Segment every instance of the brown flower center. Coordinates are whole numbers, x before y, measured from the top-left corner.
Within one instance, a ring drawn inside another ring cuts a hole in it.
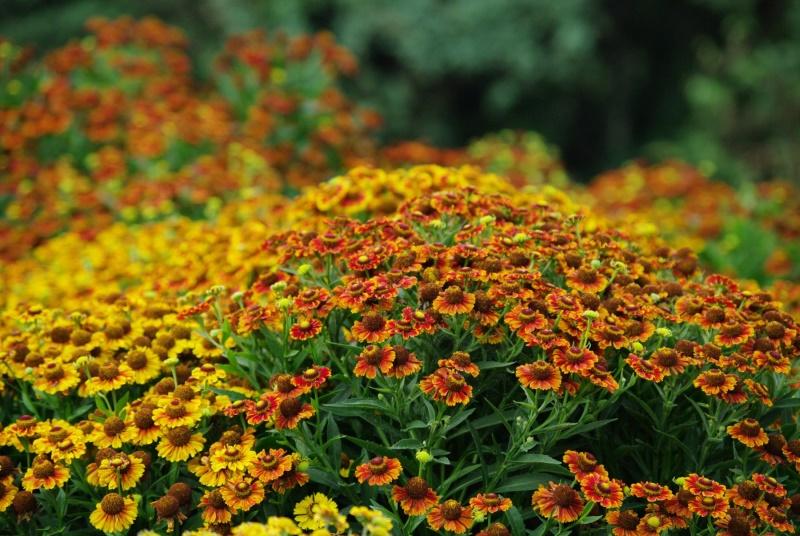
[[[69,436],[69,432],[65,429],[57,425],[52,427],[48,435],[49,440],[56,443],[64,440]]]
[[[191,430],[185,426],[180,426],[170,429],[165,435],[166,437],[173,446],[181,447],[189,444],[191,440]]]
[[[40,479],[44,479],[52,476],[55,472],[55,468],[54,464],[49,461],[44,460],[35,463],[33,467],[33,474],[36,478]]]
[[[101,379],[106,381],[110,381],[116,379],[119,375],[119,371],[118,366],[114,363],[108,363],[101,366],[98,374]]]
[[[462,507],[460,503],[455,500],[451,499],[444,502],[441,509],[442,515],[445,519],[449,521],[453,521],[459,519],[462,513]]]
[[[210,493],[207,500],[208,504],[213,508],[218,509],[222,509],[227,507],[227,506],[223,497],[222,494],[215,490]]]
[[[147,363],[147,358],[144,351],[140,350],[134,350],[129,352],[127,356],[126,361],[130,368],[134,370],[140,370],[146,367]]]
[[[125,423],[119,417],[113,416],[108,418],[105,422],[103,426],[104,431],[107,436],[115,436],[119,434],[125,430]]]
[[[282,416],[287,419],[291,418],[299,414],[301,410],[302,406],[301,401],[295,398],[291,398],[285,400],[280,403],[279,410]]]
[[[378,332],[382,330],[385,326],[386,322],[384,318],[378,313],[367,313],[362,317],[361,321],[366,330],[372,332]]]
[[[125,504],[123,497],[116,493],[109,493],[101,500],[101,508],[107,515],[115,515],[120,514],[124,510]]]
[[[620,512],[618,519],[618,527],[628,530],[635,530],[639,523],[639,517],[637,513],[633,511],[629,510],[625,510]]]
[[[379,475],[385,473],[388,469],[388,465],[383,457],[379,456],[374,458],[369,461],[369,468],[371,473],[375,475]]]
[[[555,487],[552,491],[552,496],[553,502],[561,508],[565,508],[574,505],[578,498],[577,492],[569,486],[562,484]]]
[[[166,495],[151,503],[154,508],[155,509],[159,519],[166,519],[175,517],[179,513],[180,507],[179,501],[174,497],[170,495]]]
[[[415,500],[423,499],[427,495],[429,488],[428,484],[423,478],[419,477],[413,477],[407,482],[406,489],[410,497]]]
[[[135,413],[133,421],[137,428],[144,430],[154,427],[154,422],[152,416],[152,410],[144,408],[145,409],[141,409]]]
[[[247,482],[242,481],[235,484],[234,491],[237,497],[244,498],[248,497],[252,494],[252,490],[250,486]]]
[[[447,303],[451,305],[457,305],[463,303],[464,299],[464,294],[460,287],[456,286],[451,286],[446,289],[443,294],[444,300]]]
[[[65,372],[64,367],[57,363],[52,362],[45,365],[45,370],[44,374],[45,378],[49,381],[57,381],[65,377]]]

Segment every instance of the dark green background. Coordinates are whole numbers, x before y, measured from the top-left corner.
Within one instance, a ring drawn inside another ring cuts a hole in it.
[[[679,156],[704,166],[730,182],[778,177],[800,182],[800,1],[792,0],[141,0],[0,0],[0,35],[46,50],[82,33],[83,22],[92,15],[153,14],[187,31],[199,75],[227,35],[255,27],[281,28],[291,33],[328,28],[357,55],[362,68],[358,78],[346,86],[352,96],[379,109],[387,119],[384,141],[420,138],[439,145],[459,146],[482,134],[507,127],[537,130],[560,147],[570,173],[582,180],[631,158]]]

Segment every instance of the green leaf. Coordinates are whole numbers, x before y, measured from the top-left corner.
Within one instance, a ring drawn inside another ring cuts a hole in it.
[[[410,449],[415,450],[420,449],[424,446],[422,444],[419,440],[412,438],[406,438],[397,442],[390,448],[400,450],[406,449]]]
[[[371,416],[364,412],[378,411],[376,412],[386,413],[387,409],[385,405],[377,400],[367,399],[347,399],[347,400],[325,404],[321,407],[337,416],[356,417],[362,417],[367,419]]]
[[[525,533],[524,521],[518,509],[513,505],[506,513],[506,517],[509,523],[511,530],[511,534],[517,534],[521,535]]]
[[[506,480],[495,492],[506,493],[526,491],[534,492],[541,484],[544,484],[553,479],[553,475],[541,473],[527,473],[514,476]]]
[[[548,455],[542,454],[529,453],[519,457],[515,459],[512,463],[529,464],[545,464],[552,465],[561,466],[562,462]]]

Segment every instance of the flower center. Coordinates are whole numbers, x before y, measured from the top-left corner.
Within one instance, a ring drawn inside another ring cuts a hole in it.
[[[369,331],[373,332],[377,332],[383,329],[385,325],[386,321],[380,314],[374,313],[368,313],[362,317],[362,323],[365,328]]]
[[[383,457],[376,457],[371,459],[369,463],[370,472],[376,475],[384,474],[388,469],[388,465]]]
[[[101,500],[101,508],[107,515],[116,515],[122,512],[125,506],[124,499],[119,494],[113,493],[109,493]]]
[[[171,418],[175,419],[180,418],[185,416],[187,412],[186,409],[181,401],[177,399],[172,399],[169,404],[164,410],[167,415]]]
[[[234,490],[237,497],[241,498],[245,498],[251,495],[252,491],[249,484],[242,481],[243,482],[238,482],[235,486]]]
[[[448,304],[453,305],[461,304],[464,299],[464,294],[460,287],[456,286],[452,286],[444,291],[444,299]]]
[[[188,427],[183,426],[179,426],[170,430],[166,433],[166,436],[172,445],[179,447],[188,445],[191,440],[191,432]]]
[[[34,464],[33,473],[36,478],[41,479],[47,478],[53,475],[55,471],[55,468],[52,462],[46,461],[42,461]]]
[[[65,377],[65,373],[64,368],[60,365],[56,363],[48,363],[44,374],[45,378],[49,381],[57,381]]]
[[[563,508],[574,505],[577,493],[569,486],[561,484],[555,487],[552,492],[553,501],[560,507]]]
[[[103,426],[104,431],[107,436],[115,436],[125,430],[125,423],[119,417],[113,416],[106,420]]]
[[[453,521],[458,519],[461,517],[462,507],[458,501],[450,499],[444,502],[442,506],[442,514],[445,519],[449,521]]]
[[[298,399],[290,398],[282,401],[279,407],[282,416],[287,419],[296,416],[300,411],[302,407],[302,403]]]
[[[147,358],[144,352],[140,350],[134,350],[129,353],[126,360],[127,364],[134,370],[140,370],[144,368],[147,364]]]
[[[119,375],[119,370],[117,365],[113,363],[108,363],[99,368],[99,376],[102,380],[109,381],[116,379]]]
[[[427,494],[429,487],[424,479],[420,477],[412,477],[408,482],[406,486],[409,496],[413,499],[418,500],[424,498]]]

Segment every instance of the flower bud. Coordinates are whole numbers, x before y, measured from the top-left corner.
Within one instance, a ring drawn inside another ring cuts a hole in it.
[[[668,337],[672,336],[672,332],[669,328],[661,327],[660,327],[655,330],[656,334],[662,337]]]
[[[433,458],[431,454],[426,450],[418,450],[415,455],[416,460],[420,463],[423,464],[431,462]]]
[[[597,311],[591,310],[587,310],[583,312],[583,317],[589,319],[596,319],[599,317],[599,313]]]
[[[312,267],[309,263],[305,263],[298,266],[297,270],[297,274],[300,275],[304,275],[311,271]]]

